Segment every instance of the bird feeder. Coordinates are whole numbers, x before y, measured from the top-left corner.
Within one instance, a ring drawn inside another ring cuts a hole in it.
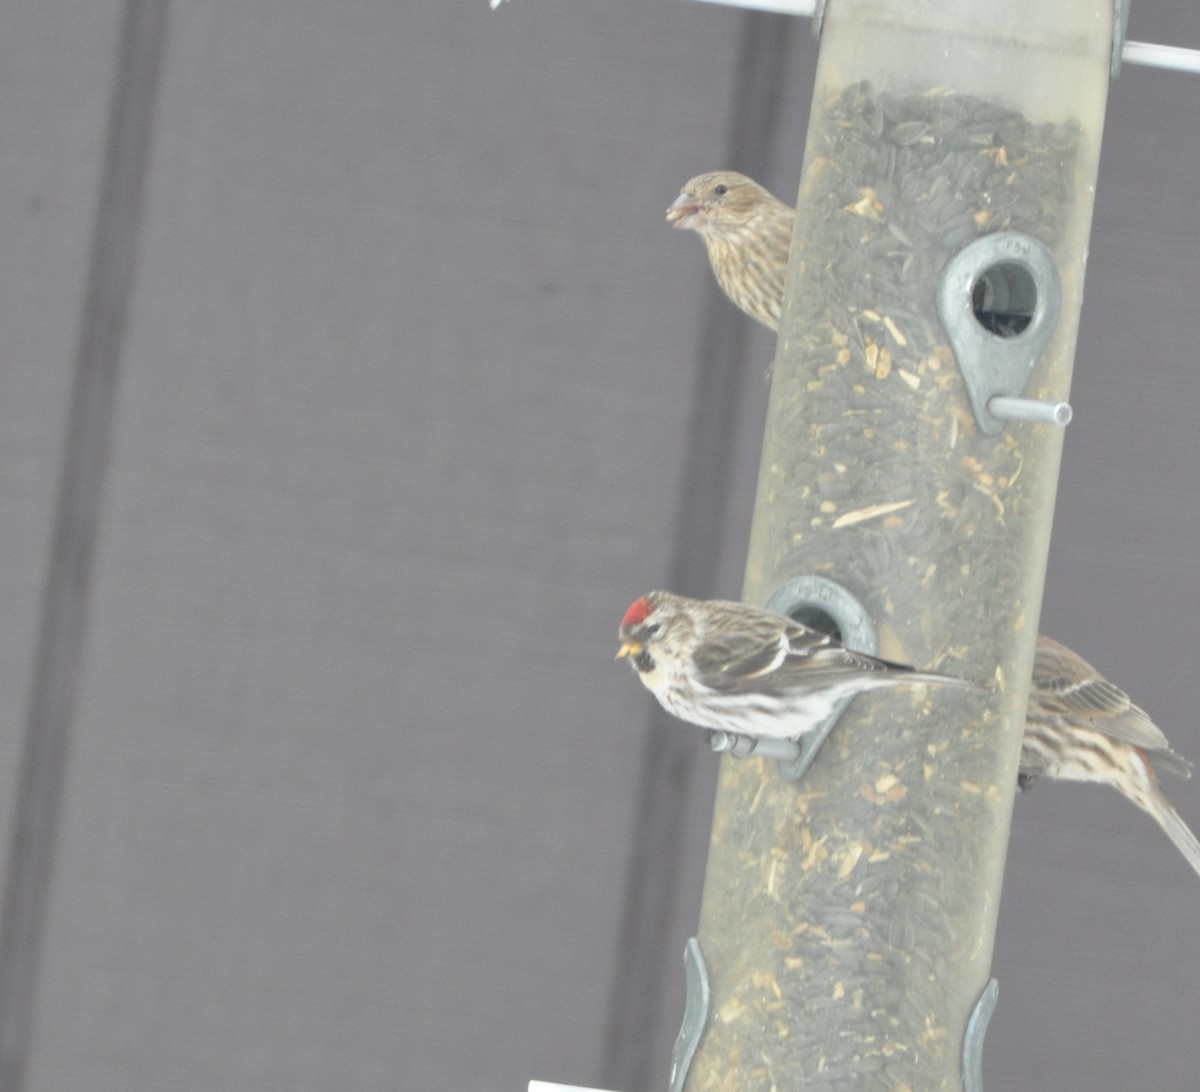
[[[769,757],[723,757],[697,945],[689,950],[690,1011],[676,1054],[673,1084],[695,1092],[815,1088],[959,1089],[978,1067],[967,1021],[984,1013],[1004,860],[1044,577],[1080,305],[1113,42],[1114,8],[1103,0],[937,0],[832,0],[826,9],[743,596],[854,639],[828,605],[840,597],[869,621],[870,640],[884,658],[980,681],[979,692],[928,687],[867,694],[852,701],[800,781],[788,780]],[[812,586],[837,588],[835,597],[806,597]]]

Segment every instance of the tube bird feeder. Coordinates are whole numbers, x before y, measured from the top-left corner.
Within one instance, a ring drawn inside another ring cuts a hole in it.
[[[691,1092],[962,1088],[966,1023],[987,985],[1050,533],[1078,321],[1112,50],[1114,7],[1102,0],[831,0],[825,14],[743,597],[838,631],[881,656],[983,684],[979,692],[928,687],[860,695],[845,711],[802,780],[788,781],[774,760],[722,757],[696,958],[705,1002],[681,1037],[673,1081]],[[852,639],[840,601],[852,603],[871,622]]]

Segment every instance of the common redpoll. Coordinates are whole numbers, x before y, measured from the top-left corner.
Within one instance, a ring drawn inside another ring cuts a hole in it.
[[[840,699],[878,688],[929,683],[974,688],[973,682],[892,663],[848,649],[839,640],[782,615],[736,602],[690,599],[660,590],[637,599],[627,610],[618,630],[622,644],[616,658],[629,658],[638,677],[668,711],[691,724],[756,737],[796,739],[818,727]]]
[[[1038,776],[1109,785],[1148,813],[1161,827],[1193,868],[1200,874],[1200,843],[1172,806],[1159,784],[1155,768],[1188,777],[1192,765],[1171,749],[1163,733],[1129,697],[1073,651],[1046,637],[1039,635],[1020,761],[1021,780],[1025,785]]]
[[[751,179],[731,170],[699,175],[688,182],[666,214],[675,227],[697,230],[705,244],[712,269],[723,291],[742,311],[776,331],[779,327],[795,211]]]

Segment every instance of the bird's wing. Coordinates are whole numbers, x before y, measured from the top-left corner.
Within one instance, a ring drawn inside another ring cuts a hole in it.
[[[1117,741],[1141,748],[1151,753],[1157,766],[1185,776],[1190,775],[1191,764],[1173,752],[1164,734],[1147,713],[1133,702],[1126,693],[1069,650],[1043,639],[1038,646],[1034,664],[1033,683],[1036,699],[1046,711],[1081,722]]]
[[[839,644],[831,643],[824,647],[817,647],[802,656],[791,654],[773,677],[780,690],[803,688],[820,688],[833,686],[851,679],[874,675],[880,676],[911,673],[911,668],[892,664],[851,650]]]
[[[721,692],[736,692],[749,684],[755,684],[772,671],[786,654],[782,641],[782,631],[777,629],[770,631],[743,631],[724,634],[698,643],[693,652],[693,663],[698,681],[706,687]]]
[[[845,648],[836,639],[796,623],[755,632],[742,632],[704,641],[694,651],[693,660],[698,679],[704,686],[722,693],[734,693],[747,690],[770,694],[805,689],[821,689],[866,674],[909,670]]]

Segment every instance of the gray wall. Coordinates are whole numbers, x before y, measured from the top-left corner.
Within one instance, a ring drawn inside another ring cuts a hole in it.
[[[425,4],[191,3],[173,5],[144,75],[120,84],[122,37],[152,21],[152,5],[60,1],[0,8],[0,326],[5,332],[0,393],[0,807],[9,980],[0,984],[4,1091],[522,1089],[530,1076],[635,1091],[661,1087],[682,1008],[681,949],[697,918],[716,762],[691,733],[667,726],[613,655],[616,622],[630,599],[653,586],[738,595],[773,341],[716,297],[698,240],[666,229],[662,211],[691,173],[727,164],[757,171],[783,197],[795,192],[816,49],[805,23],[672,0]],[[1200,78],[1128,68],[1112,88],[1082,333],[1042,628],[1086,653],[1148,707],[1182,753],[1200,760],[1193,659],[1200,644],[1200,381],[1193,319],[1200,252]],[[1002,996],[985,1051],[988,1089],[1187,1089],[1200,1069],[1200,882],[1151,822],[1110,791],[1041,785],[1017,804],[996,961]],[[1193,0],[1137,0],[1131,37],[1200,47],[1200,12]],[[109,144],[114,119],[145,107],[145,166]],[[746,90],[781,34],[771,73],[779,110],[767,117]],[[1181,814],[1200,829],[1200,787],[1170,784]],[[71,411],[80,371],[106,396]],[[716,449],[723,471],[710,484],[692,468]]]

